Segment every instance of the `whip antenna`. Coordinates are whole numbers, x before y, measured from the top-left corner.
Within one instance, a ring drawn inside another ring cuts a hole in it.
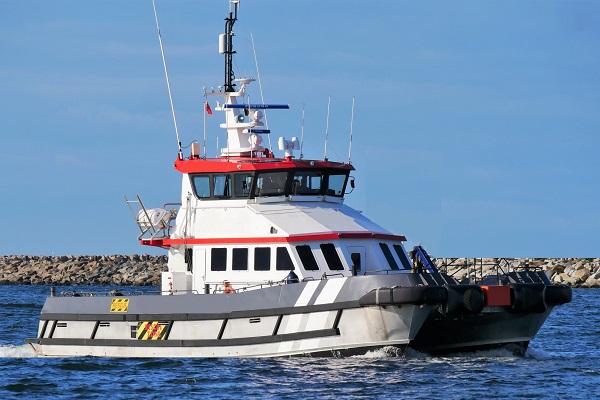
[[[355,99],[353,96],[352,101],[351,121],[350,128],[350,140],[349,147],[348,164],[351,164],[351,157],[352,145],[353,127],[354,111]]]
[[[328,96],[327,118],[326,123],[325,143],[324,160],[327,161],[327,149],[328,135],[328,131],[330,112],[330,100],[331,96]]]
[[[179,136],[174,107],[169,79],[168,74],[166,61],[164,53],[162,40],[159,25],[157,13],[154,0],[152,0],[157,29],[159,42],[160,46],[163,63],[166,79],[169,97],[176,135],[177,143],[178,141],[178,153],[179,159],[183,159],[182,149],[181,142]]]
[[[250,32],[251,40],[253,49],[255,64],[256,65],[257,77],[258,81],[262,104],[264,104],[264,99],[262,86],[260,74],[258,64],[255,46],[252,32]],[[265,123],[265,128],[268,129],[268,123],[267,112],[265,109],[264,113]],[[268,136],[269,148],[271,151],[271,139],[270,135],[266,135]]]
[[[300,151],[300,159],[303,159],[303,147],[304,129],[304,122],[305,110],[305,106],[303,102],[302,113],[302,119],[301,132]]]

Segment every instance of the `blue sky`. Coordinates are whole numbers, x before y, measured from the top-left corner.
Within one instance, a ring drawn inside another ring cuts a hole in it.
[[[323,158],[327,100],[331,96],[328,158],[347,162],[352,96],[356,98],[352,160],[357,186],[346,202],[393,232],[407,236],[409,246],[420,243],[435,257],[599,257],[600,247],[600,3],[577,1],[392,1],[242,0],[236,29],[236,76],[256,76],[250,33],[254,39],[266,102],[291,104],[291,110],[268,113],[273,138],[300,136],[303,103],[305,108],[305,158]],[[180,176],[172,167],[177,149],[151,1],[0,0],[0,178],[2,219],[0,254],[161,254],[136,242],[138,231],[123,198],[139,194],[150,207],[180,200]],[[202,88],[223,84],[223,57],[217,53],[217,37],[223,31],[228,1],[156,0],[182,144],[202,137]],[[214,155],[220,112],[209,118],[209,156]],[[253,85],[250,98],[260,99],[258,84]]]

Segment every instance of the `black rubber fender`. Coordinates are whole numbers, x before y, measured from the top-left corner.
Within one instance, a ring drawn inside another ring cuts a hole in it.
[[[414,287],[398,287],[393,289],[393,298],[394,304],[414,304],[418,305],[429,304],[438,304],[446,301],[447,295],[443,289],[443,287],[437,286],[418,286]]]
[[[415,305],[432,304],[437,304],[445,302],[447,294],[445,289],[440,286],[418,286],[414,287],[377,288],[371,291],[366,294],[359,299],[360,306],[385,305],[394,305],[411,304]]]
[[[545,295],[546,285],[542,283],[510,283],[511,293],[511,311],[516,313],[521,312],[541,313],[546,311],[547,307],[545,299]]]
[[[485,299],[483,291],[481,287],[477,285],[463,284],[465,285],[445,285],[444,287],[447,292],[447,300],[440,308],[441,312],[445,314],[477,314],[481,312],[485,304]]]
[[[565,285],[548,285],[545,289],[544,297],[546,304],[550,306],[561,305],[572,301],[572,287]]]

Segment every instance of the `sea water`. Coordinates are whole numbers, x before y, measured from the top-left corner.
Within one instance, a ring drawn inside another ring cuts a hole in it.
[[[98,399],[165,398],[317,398],[442,399],[453,398],[476,399],[487,398],[592,399],[600,397],[600,319],[598,309],[600,302],[600,289],[575,289],[572,303],[556,308],[531,344],[525,356],[515,356],[506,349],[437,357],[409,350],[402,356],[390,349],[383,349],[360,357],[338,358],[212,359],[183,359],[45,358],[37,357],[23,339],[36,336],[39,313],[50,288],[46,286],[0,286],[0,398],[75,398]],[[106,287],[99,288],[82,287],[74,289],[107,291]],[[73,288],[57,288],[57,292]]]

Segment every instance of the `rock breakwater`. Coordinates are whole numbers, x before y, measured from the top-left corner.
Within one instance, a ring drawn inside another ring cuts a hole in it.
[[[145,255],[59,256],[35,256],[9,255],[0,257],[0,284],[90,285],[133,286],[160,286],[161,272],[167,270],[167,257],[163,255],[159,256]],[[566,284],[575,287],[600,287],[600,258],[459,258],[455,259],[440,258],[435,260],[438,266],[446,268],[447,272],[459,280],[469,277],[476,280],[482,276],[495,272],[496,266],[505,272],[527,268],[543,269],[554,283]]]
[[[11,255],[7,256],[0,256],[0,284],[31,284],[64,285],[105,285],[128,286],[160,286],[161,271],[167,271],[167,256],[136,255],[66,256],[32,256]]]

